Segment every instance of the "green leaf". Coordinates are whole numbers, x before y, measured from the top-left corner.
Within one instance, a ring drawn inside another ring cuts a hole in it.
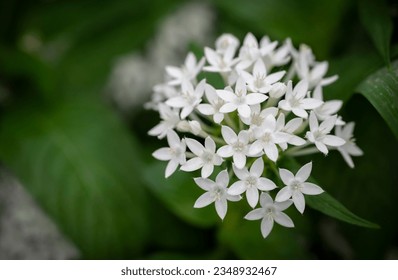
[[[357,91],[364,95],[376,109],[386,122],[396,137],[398,139],[398,59],[392,63],[391,67],[386,67],[379,70],[368,77],[358,86]]]
[[[359,6],[360,18],[364,26],[368,32],[375,46],[387,65],[389,65],[390,61],[390,42],[392,34],[393,29],[393,25],[392,20],[389,13],[389,9],[387,5],[387,1],[383,0],[362,0],[358,2]]]
[[[321,212],[327,215],[345,222],[359,226],[371,228],[379,228],[378,225],[359,217],[353,213],[338,201],[325,191],[325,192],[320,195],[312,196],[309,195],[305,196],[306,203],[312,208]],[[286,164],[290,170],[298,170],[300,166],[296,160],[291,158],[284,160],[283,164]],[[311,178],[311,181],[315,182],[315,180]]]
[[[214,205],[199,209],[194,208],[193,206],[196,200],[203,192],[194,182],[192,174],[179,171],[176,171],[173,175],[166,179],[164,177],[164,171],[167,164],[163,162],[156,162],[145,168],[144,177],[145,181],[150,189],[156,197],[164,203],[168,209],[174,213],[174,214],[187,222],[200,227],[210,227],[215,225],[219,219],[215,212]]]
[[[322,194],[314,196],[305,196],[306,202],[310,207],[323,213],[330,216],[348,223],[364,227],[373,228],[379,228],[378,225],[361,218],[354,214],[329,194],[326,192],[322,193]]]
[[[3,161],[20,179],[25,186],[64,233],[80,248],[83,257],[91,259],[98,258],[132,258],[140,256],[147,239],[146,197],[143,187],[140,183],[140,168],[138,150],[128,133],[111,111],[96,99],[80,99],[54,107],[48,107],[38,104],[33,100],[26,100],[25,106],[10,109],[3,114],[0,124],[0,154]]]

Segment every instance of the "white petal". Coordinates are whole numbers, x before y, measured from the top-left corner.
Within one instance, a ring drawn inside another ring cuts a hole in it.
[[[246,163],[246,155],[241,152],[235,152],[233,156],[233,161],[235,165],[238,169],[241,169],[245,167]]]
[[[351,157],[347,152],[348,151],[346,151],[342,149],[338,149],[342,156],[344,160],[345,160],[349,167],[354,168],[354,163]]]
[[[214,165],[210,163],[205,163],[202,168],[201,171],[201,175],[203,178],[207,178],[208,177],[212,174],[214,169]]]
[[[257,188],[251,187],[247,189],[246,193],[246,197],[249,205],[253,208],[257,205],[259,198],[259,192]]]
[[[337,119],[337,115],[335,115],[328,118],[320,124],[319,129],[321,131],[325,134],[327,134],[332,130],[335,125]]]
[[[180,68],[173,66],[166,66],[165,69],[167,73],[169,76],[174,78],[181,79],[183,75],[183,74]]]
[[[206,136],[205,143],[205,148],[213,153],[215,153],[216,149],[216,145],[213,139],[209,136],[207,138]]]
[[[301,146],[305,144],[306,144],[306,140],[305,140],[302,138],[295,135],[292,135],[290,139],[288,141],[289,144],[296,146]]]
[[[187,105],[187,102],[185,98],[181,96],[175,96],[177,97],[173,97],[167,100],[166,103],[167,105],[176,108],[182,108]]]
[[[275,209],[277,209],[279,211],[283,211],[290,207],[292,205],[293,201],[289,199],[289,200],[284,201],[280,202],[275,202],[274,207],[275,205]]]
[[[227,103],[222,106],[221,107],[219,111],[222,113],[227,113],[235,111],[238,107],[236,104],[232,103]]]
[[[301,192],[297,191],[293,193],[292,198],[294,204],[298,211],[299,211],[302,215],[305,209],[305,201],[304,196]]]
[[[208,62],[212,65],[218,65],[220,60],[219,55],[213,50],[207,47],[205,47],[205,56]]]
[[[363,155],[363,151],[357,146],[356,147],[355,143],[349,143],[349,144],[345,146],[346,151],[350,154],[354,156],[361,156]]]
[[[238,137],[237,136],[236,134],[230,127],[226,126],[222,126],[221,132],[224,139],[228,144],[232,144],[236,142]]]
[[[298,181],[303,182],[305,182],[309,177],[312,170],[312,162],[309,162],[300,168],[295,177]]]
[[[264,218],[261,223],[261,232],[263,237],[266,238],[270,233],[273,227],[274,222],[272,218]]]
[[[220,147],[217,152],[218,155],[224,158],[226,158],[231,157],[234,153],[234,151],[232,147],[233,146],[227,145]]]
[[[216,91],[219,97],[224,100],[228,102],[234,102],[237,98],[237,97],[233,92],[226,90],[218,90]]]
[[[215,205],[216,211],[218,215],[222,220],[224,219],[227,212],[227,201],[226,199],[222,199],[220,200],[216,200]]]
[[[261,60],[263,59],[257,59],[254,65],[253,70],[253,75],[255,76],[262,75],[266,75],[266,69],[263,61]]]
[[[250,176],[249,172],[248,172],[247,168],[240,169],[238,168],[234,165],[233,168],[235,174],[240,180],[244,180],[249,176]]]
[[[323,103],[323,102],[317,99],[311,98],[306,98],[301,101],[301,107],[304,109],[309,110],[314,109],[322,105]]]
[[[251,145],[249,149],[249,154],[253,156],[258,154],[263,150],[263,146],[261,141],[259,140],[256,141],[252,144]]]
[[[248,105],[252,105],[259,104],[263,102],[268,99],[268,96],[264,95],[266,94],[256,93],[251,93],[246,96],[246,101]]]
[[[167,178],[173,174],[176,170],[179,164],[178,163],[176,160],[171,160],[167,165],[165,172],[165,178]]]
[[[293,91],[297,99],[301,99],[302,98],[307,94],[308,88],[308,82],[305,80],[301,80],[295,87]]]
[[[262,177],[258,179],[258,183],[257,188],[260,190],[265,191],[269,191],[275,189],[277,187],[274,182],[267,178],[264,178]]]
[[[247,190],[246,185],[247,184],[243,181],[238,181],[234,183],[228,188],[228,194],[233,195],[241,195],[243,193]]]
[[[264,151],[268,158],[273,161],[276,162],[277,159],[279,154],[278,150],[276,145],[272,143],[271,143],[264,146]]]
[[[312,112],[310,113],[309,122],[310,130],[313,132],[317,130],[318,130],[318,121],[316,117],[314,112]]]
[[[148,134],[152,136],[159,136],[161,139],[162,138],[165,136],[161,137],[160,136],[161,135],[167,131],[168,129],[166,125],[162,122],[161,122],[154,127],[148,131]]]
[[[194,139],[189,138],[185,138],[186,143],[188,147],[195,155],[199,156],[203,153],[204,149],[205,149],[201,143]]]
[[[269,206],[274,204],[273,201],[273,200],[269,194],[264,192],[262,192],[260,198],[260,203],[263,208],[265,208]]]
[[[243,95],[244,96],[245,96],[247,91],[246,86],[246,84],[243,78],[241,77],[239,77],[236,83],[235,90],[237,92],[241,92],[239,93]]]
[[[211,180],[207,178],[203,178],[199,177],[200,178],[194,178],[195,183],[201,188],[206,191],[209,191],[214,187],[215,183]]]
[[[182,165],[180,169],[184,171],[190,172],[196,170],[200,169],[203,165],[203,160],[197,157],[189,160],[183,165]]]
[[[262,208],[259,208],[255,209],[249,212],[244,218],[248,220],[258,220],[263,218],[264,216],[264,210]]]
[[[306,119],[308,117],[308,113],[302,108],[300,107],[296,108],[298,107],[294,108],[293,107],[292,111],[296,116]]]
[[[250,107],[246,104],[243,104],[239,105],[237,109],[238,109],[238,112],[241,117],[245,118],[249,118],[251,113],[251,111]],[[220,110],[221,112],[221,109]]]
[[[286,71],[281,71],[273,73],[266,77],[266,79],[267,83],[272,84],[277,82],[285,75]]]
[[[293,222],[289,216],[282,212],[275,212],[274,217],[275,222],[283,226],[291,228],[294,227],[294,223]]]
[[[326,155],[328,154],[328,150],[325,144],[321,143],[323,142],[316,141],[315,144],[318,150],[322,152],[322,153]]]
[[[205,192],[207,193],[202,194],[196,201],[194,205],[194,208],[201,208],[205,207],[214,202],[214,199],[209,192]]]
[[[167,161],[173,158],[173,155],[170,148],[160,148],[152,153],[152,156],[158,160]]]
[[[278,107],[286,111],[291,111],[292,109],[289,102],[286,100],[285,99],[281,100],[278,104]]]
[[[227,170],[224,170],[222,171],[218,174],[216,178],[216,182],[218,185],[226,188],[228,186],[229,180],[229,176]]]
[[[213,119],[215,123],[219,124],[223,121],[224,117],[224,114],[222,113],[216,113],[213,115]]]
[[[290,170],[280,168],[279,171],[280,176],[282,181],[285,185],[290,185],[291,181],[294,180],[294,176],[295,177],[292,172],[288,171]]]
[[[324,192],[323,189],[316,185],[315,184],[306,182],[307,183],[304,183],[302,188],[301,191],[303,194],[310,195],[318,195]]]
[[[168,143],[171,148],[176,148],[180,147],[180,140],[177,134],[174,130],[169,130],[167,133],[167,139]]]
[[[201,114],[206,115],[213,115],[215,112],[214,107],[209,104],[199,104],[197,107],[197,109]]]
[[[332,135],[326,135],[323,140],[323,143],[329,146],[337,147],[341,146],[345,144],[345,140],[342,139],[342,138]]]
[[[328,62],[324,61],[324,62],[317,63],[313,68],[311,72],[312,78],[315,80],[321,79],[326,73],[328,68]]]
[[[250,169],[250,174],[258,178],[261,177],[262,174],[264,169],[264,162],[262,158],[263,157],[259,157],[252,165]]]
[[[290,187],[284,187],[278,192],[275,198],[276,203],[277,202],[281,202],[286,201],[291,198],[292,194]]]

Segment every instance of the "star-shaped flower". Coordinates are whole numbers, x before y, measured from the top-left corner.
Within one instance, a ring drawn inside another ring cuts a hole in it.
[[[219,166],[223,161],[221,157],[216,154],[216,145],[214,141],[210,136],[205,139],[205,146],[196,140],[189,138],[185,139],[188,148],[197,156],[189,160],[183,165],[181,166],[181,170],[190,172],[191,171],[197,170],[201,168],[201,177],[205,178],[209,177],[213,172],[215,166]]]
[[[254,135],[256,139],[249,148],[249,152],[251,156],[257,155],[263,151],[264,151],[268,158],[273,161],[276,162],[279,154],[278,149],[276,145],[277,144],[288,142],[291,137],[288,133],[277,131],[276,126],[276,118],[272,115],[268,115],[261,126],[254,129]]]
[[[285,75],[285,71],[281,71],[273,73],[268,76],[266,68],[264,63],[260,57],[255,63],[253,69],[252,74],[248,72],[244,71],[240,71],[240,74],[248,85],[248,89],[253,92],[264,93],[268,93],[272,89],[272,85],[277,82]]]
[[[309,123],[310,131],[307,130],[306,137],[310,142],[314,143],[319,151],[326,155],[328,154],[328,150],[327,146],[338,147],[344,145],[346,141],[338,136],[332,135],[329,134],[335,125],[337,117],[336,115],[330,117],[324,121],[319,125],[316,117],[314,112],[311,112],[309,119]]]
[[[290,81],[288,82],[286,94],[284,99],[279,102],[278,107],[286,111],[292,111],[296,116],[307,119],[308,115],[307,110],[314,109],[322,105],[322,101],[312,98],[306,98],[308,90],[308,83],[302,79],[292,90],[292,82]]]
[[[352,168],[354,168],[354,164],[352,159],[351,156],[361,156],[363,155],[363,151],[356,145],[355,140],[353,137],[353,132],[355,124],[351,122],[344,126],[345,127],[340,126],[336,126],[335,133],[336,131],[336,136],[337,136],[345,140],[346,142],[345,144],[337,148],[337,149],[341,154],[348,165]]]
[[[202,95],[203,97],[206,82],[207,81],[203,80],[196,86],[195,90],[191,82],[187,81],[182,81],[181,91],[181,95],[168,99],[166,102],[167,105],[176,108],[182,108],[181,113],[181,119],[185,119],[196,107],[201,101]]]
[[[159,110],[159,113],[162,120],[159,124],[152,128],[148,133],[149,135],[154,136],[158,136],[159,140],[165,137],[168,131],[174,129],[179,124],[181,120],[179,116],[179,112],[177,109],[173,109],[166,105],[162,103],[161,102],[158,106]]]
[[[180,67],[170,66],[166,66],[166,70],[167,74],[171,77],[171,80],[167,83],[170,85],[179,85],[183,83],[185,81],[193,81],[201,70],[205,62],[205,57],[201,58],[198,62],[195,56],[191,51],[186,57],[184,65]]]
[[[262,158],[260,156],[253,164],[248,172],[247,168],[240,169],[235,166],[233,166],[234,173],[240,180],[231,185],[228,191],[229,194],[234,195],[239,195],[246,192],[246,197],[249,204],[253,209],[257,205],[259,198],[259,191],[269,191],[275,189],[276,187],[275,183],[268,179],[263,177],[261,177],[264,169],[264,163]]]
[[[261,193],[260,202],[261,208],[258,208],[251,211],[245,216],[245,219],[250,220],[257,220],[262,219],[261,224],[261,232],[263,237],[266,238],[272,230],[274,223],[274,221],[282,226],[291,228],[294,227],[294,224],[290,217],[281,211],[286,210],[292,203],[290,200],[282,202],[274,202],[269,194],[265,193]]]
[[[226,34],[222,34],[219,38],[218,37],[215,43],[217,53],[224,54],[228,49],[232,48],[234,53],[239,46],[240,42],[239,41],[235,36],[231,34],[225,33]]]
[[[167,139],[169,147],[165,148],[161,148],[157,150],[152,154],[156,159],[164,161],[169,161],[165,171],[165,177],[167,178],[174,173],[178,166],[186,163],[186,158],[185,153],[186,149],[186,145],[184,139],[180,140],[176,132],[170,129],[167,133]]]
[[[203,70],[210,72],[216,72],[223,73],[230,72],[233,70],[233,66],[235,65],[237,61],[234,57],[236,49],[235,47],[231,45],[222,53],[218,53],[212,49],[207,47],[205,47],[205,55],[206,59],[210,65],[208,66],[204,66]]]
[[[305,208],[305,201],[304,194],[309,195],[316,195],[320,194],[324,192],[320,187],[312,183],[306,182],[310,175],[312,168],[312,162],[309,162],[299,169],[295,176],[294,174],[286,169],[279,169],[279,173],[282,180],[285,185],[278,193],[275,199],[278,202],[282,202],[292,198],[295,206],[300,213],[303,213]]]
[[[258,93],[251,93],[247,94],[246,84],[243,78],[239,77],[236,83],[235,88],[235,93],[228,90],[217,90],[218,96],[223,99],[226,103],[220,108],[220,112],[224,113],[228,113],[237,110],[240,116],[244,118],[248,118],[250,116],[251,110],[249,105],[253,105],[262,103],[268,98],[266,95]]]
[[[214,202],[217,214],[222,219],[224,219],[227,212],[228,205],[226,201],[239,201],[242,197],[234,195],[229,195],[227,192],[227,187],[229,182],[229,178],[227,170],[222,170],[217,176],[215,182],[209,179],[205,178],[196,178],[194,179],[197,185],[201,188],[206,191],[206,192],[197,199],[194,205],[195,208],[201,208],[205,207]]]
[[[339,111],[343,104],[344,103],[340,100],[328,100],[330,101],[325,101],[322,105],[318,107],[313,110],[318,120],[323,121],[330,117],[334,115]],[[319,84],[314,90],[313,94],[313,98],[314,98],[318,100],[323,101],[323,95],[322,88]],[[339,118],[337,118],[336,123],[336,125],[344,125],[344,122]]]
[[[222,122],[224,118],[224,114],[220,112],[220,108],[225,104],[225,101],[218,96],[216,90],[211,85],[207,84],[206,83],[205,90],[205,94],[206,98],[209,103],[210,104],[204,103],[200,104],[197,106],[197,110],[204,115],[212,115],[213,117],[214,122],[218,124]]]
[[[224,158],[233,157],[234,164],[239,168],[243,168],[246,164],[246,156],[248,156],[249,148],[249,133],[243,130],[237,135],[230,127],[226,126],[222,126],[221,132],[224,139],[227,145],[220,147],[217,152],[218,155]]]

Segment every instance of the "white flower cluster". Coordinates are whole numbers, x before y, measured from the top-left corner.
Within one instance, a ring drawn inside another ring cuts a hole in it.
[[[213,203],[220,218],[224,219],[227,212],[227,202],[241,200],[243,193],[253,210],[244,217],[249,220],[262,219],[261,231],[266,238],[272,229],[274,221],[285,227],[294,227],[293,222],[283,211],[293,204],[301,214],[305,211],[305,195],[317,195],[323,192],[320,187],[307,181],[312,169],[312,162],[305,164],[295,175],[288,170],[281,168],[277,169],[277,160],[282,156],[294,156],[305,155],[320,151],[326,155],[330,149],[338,149],[348,164],[353,167],[351,156],[361,155],[362,151],[356,146],[352,137],[353,123],[346,124],[337,113],[343,103],[339,100],[324,101],[322,88],[334,82],[338,76],[324,78],[328,68],[328,62],[317,62],[310,48],[303,45],[297,51],[288,39],[281,46],[264,36],[260,42],[250,33],[245,36],[242,46],[237,38],[230,34],[224,34],[217,39],[215,49],[204,47],[204,57],[197,59],[193,53],[189,53],[182,67],[166,66],[166,83],[155,86],[151,104],[160,113],[161,122],[149,131],[150,135],[162,138],[167,137],[169,147],[159,149],[152,154],[157,159],[168,162],[165,173],[167,178],[178,169],[189,172],[201,169],[201,177],[195,179],[196,184],[206,192],[196,200],[194,207],[201,208]],[[270,172],[279,177],[284,185],[276,194],[274,200],[270,192],[279,188],[271,179]],[[206,81],[215,76],[220,77],[221,85],[210,84]],[[184,137],[180,138],[177,132],[184,133]],[[215,180],[208,179],[212,174]]]

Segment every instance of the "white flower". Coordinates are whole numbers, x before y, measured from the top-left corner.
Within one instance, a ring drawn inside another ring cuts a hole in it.
[[[205,178],[196,178],[194,179],[197,185],[201,188],[206,191],[206,192],[197,199],[194,205],[195,208],[201,208],[205,207],[214,202],[217,214],[223,220],[227,212],[227,201],[238,201],[241,199],[240,196],[229,195],[227,192],[227,187],[229,182],[229,178],[227,170],[222,170],[217,176],[215,182],[209,179]]]
[[[250,155],[258,155],[262,151],[264,151],[268,158],[276,163],[279,153],[276,144],[283,143],[289,141],[290,135],[286,133],[277,131],[276,128],[276,118],[272,115],[268,115],[261,126],[254,129],[254,135],[257,140],[250,146],[249,151]]]
[[[204,115],[212,115],[213,117],[214,122],[218,124],[222,122],[224,118],[224,114],[220,112],[220,108],[225,104],[224,100],[218,97],[216,90],[211,85],[207,84],[205,86],[205,94],[206,98],[209,103],[209,104],[204,103],[200,104],[197,106],[197,110]]]
[[[262,235],[265,239],[269,234],[273,227],[274,221],[282,226],[291,228],[294,227],[294,224],[290,217],[281,211],[286,210],[292,203],[290,200],[282,202],[274,202],[269,194],[265,193],[261,193],[260,202],[261,208],[258,208],[251,211],[245,216],[245,219],[250,220],[257,220],[262,219],[261,225],[261,229]]]
[[[250,128],[258,127],[262,125],[265,119],[268,115],[272,115],[276,117],[278,113],[278,108],[274,107],[264,108],[266,109],[261,110],[261,108],[260,104],[256,104],[256,105],[251,106],[251,113],[249,117],[247,118],[241,118],[242,122],[245,124],[250,126]]]
[[[306,98],[308,90],[308,83],[302,79],[292,90],[292,82],[290,81],[288,82],[286,94],[285,99],[280,101],[278,107],[286,111],[292,111],[296,116],[307,119],[308,115],[307,110],[314,109],[320,106],[323,102],[319,100],[312,98]]]
[[[201,58],[198,62],[195,56],[191,51],[186,57],[184,65],[179,68],[180,67],[170,66],[166,66],[166,70],[167,74],[171,77],[171,80],[167,83],[170,85],[179,85],[183,83],[185,81],[192,81],[196,79],[196,77],[201,70],[205,62],[205,57]]]
[[[162,103],[161,102],[158,106],[160,116],[162,120],[159,124],[152,128],[148,133],[148,134],[152,136],[156,136],[160,139],[164,138],[169,130],[176,128],[180,121],[179,112],[177,109],[172,109],[168,106]]]
[[[255,63],[253,69],[252,74],[243,70],[239,72],[247,84],[249,90],[253,92],[264,93],[268,93],[271,89],[273,84],[279,81],[284,75],[286,71],[281,71],[277,72],[267,75],[267,70],[262,59],[258,59]]]
[[[216,47],[216,51],[221,54],[225,54],[228,49],[230,49],[234,50],[233,52],[234,54],[237,48],[238,48],[240,43],[238,39],[235,36],[231,34],[223,34],[219,37],[218,37],[215,43]]]
[[[323,121],[335,114],[339,111],[343,104],[344,103],[340,100],[332,100],[328,101],[325,101],[322,105],[318,107],[313,110],[319,120]],[[319,85],[314,89],[313,96],[314,98],[318,100],[323,101],[323,96],[322,89],[321,85]],[[339,118],[337,118],[336,123],[336,125],[344,125],[344,122]]]
[[[176,132],[170,129],[167,133],[167,139],[169,146],[168,148],[161,148],[157,150],[152,154],[156,159],[164,161],[169,161],[165,171],[165,177],[167,178],[174,173],[178,166],[185,164],[186,160],[185,152],[186,150],[186,145],[184,140],[180,140]]]
[[[252,65],[255,61],[273,50],[277,46],[277,42],[273,42],[268,44],[263,44],[260,48],[257,40],[252,33],[249,33],[245,36],[242,47],[240,48],[239,57],[240,62],[236,66],[236,68],[241,70],[246,69]]]
[[[208,134],[203,131],[199,122],[195,120],[189,121],[184,120],[184,121],[179,122],[177,126],[177,130],[183,132],[187,132],[191,133],[195,135],[208,136],[206,135]]]
[[[355,144],[355,139],[353,139],[353,132],[355,124],[351,122],[349,123],[343,127],[339,126],[337,126],[335,131],[336,135],[337,136],[345,140],[346,142],[345,144],[337,148],[337,149],[341,154],[348,165],[352,168],[354,168],[354,164],[352,160],[351,156],[361,156],[363,155],[363,151]]]
[[[263,57],[264,62],[268,70],[275,66],[281,66],[285,65],[289,62],[291,58],[289,54],[290,50],[290,46],[286,41],[282,46],[275,50],[272,47],[272,50],[266,53]],[[265,36],[261,39],[260,44],[260,48],[264,49],[268,46],[275,44],[266,36]]]
[[[295,176],[294,174],[286,169],[279,169],[279,173],[282,180],[285,185],[278,193],[275,199],[278,202],[282,202],[292,198],[295,206],[300,213],[303,213],[305,208],[305,201],[304,194],[309,195],[318,195],[324,192],[320,187],[312,183],[306,182],[310,175],[312,168],[312,162],[309,162],[299,169]]]
[[[229,194],[234,195],[239,195],[246,192],[246,197],[249,205],[253,208],[257,205],[259,198],[259,191],[269,191],[275,189],[276,187],[275,183],[268,179],[263,177],[261,177],[264,169],[264,164],[263,160],[260,156],[252,165],[249,172],[247,168],[240,169],[235,166],[233,166],[234,173],[238,178],[240,180],[232,184],[228,191]]]
[[[227,145],[220,147],[217,152],[218,155],[224,158],[233,157],[234,164],[239,168],[243,168],[246,164],[246,156],[248,156],[249,144],[249,133],[246,131],[240,131],[238,135],[228,126],[222,126],[222,135]]]
[[[235,88],[235,93],[228,90],[217,90],[218,96],[223,99],[226,103],[220,108],[220,112],[224,113],[228,113],[237,110],[241,117],[246,118],[250,116],[251,112],[250,105],[259,104],[263,102],[268,98],[266,95],[258,93],[251,93],[247,94],[247,90],[246,85],[242,77],[239,77],[236,83]]]
[[[315,144],[318,150],[324,154],[328,154],[328,149],[326,145],[334,147],[338,147],[345,144],[345,140],[337,136],[329,134],[335,125],[337,117],[336,115],[330,117],[324,121],[319,125],[316,117],[314,112],[311,112],[309,120],[310,131],[307,131],[306,138],[311,142]]]
[[[284,132],[290,135],[290,137],[287,142],[283,143],[279,143],[279,146],[284,150],[288,149],[287,148],[287,144],[290,144],[296,146],[300,146],[305,144],[306,140],[294,134],[299,128],[302,125],[303,121],[301,118],[295,118],[291,119],[285,126],[285,115],[282,113],[280,113],[276,122],[276,130],[282,132]]]
[[[224,53],[218,53],[212,49],[207,47],[205,47],[205,55],[206,59],[210,65],[211,66],[204,66],[203,70],[210,72],[217,72],[221,73],[230,72],[232,71],[232,67],[236,64],[237,60],[238,59],[234,59],[235,51],[236,51],[235,47],[231,45],[226,49]]]
[[[216,154],[216,145],[214,141],[210,136],[205,139],[205,146],[196,140],[188,138],[185,139],[188,148],[197,156],[187,161],[184,165],[181,166],[181,170],[190,172],[201,168],[201,177],[205,178],[209,177],[213,172],[215,166],[219,166],[222,162],[222,158]]]
[[[182,91],[180,96],[173,97],[167,100],[166,103],[168,105],[175,108],[182,108],[181,113],[181,118],[184,119],[195,109],[197,105],[201,102],[204,91],[205,85],[206,83],[204,79],[196,86],[195,90],[191,82],[187,81],[183,81],[181,88]]]

